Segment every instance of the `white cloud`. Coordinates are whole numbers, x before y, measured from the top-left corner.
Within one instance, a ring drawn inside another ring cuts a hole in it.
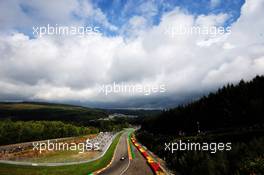
[[[140,14],[142,14],[149,19],[154,16],[157,15],[158,11],[158,9],[156,8],[158,8],[156,3],[153,2],[155,1],[147,1],[143,3],[139,6],[138,11],[139,9]]]
[[[90,1],[80,1],[79,6],[79,8],[75,9],[75,13],[82,17],[87,21],[89,21],[93,20],[103,25],[104,27],[109,29],[113,31],[117,30],[117,27],[110,23],[105,15],[101,10],[102,9],[94,7]]]
[[[224,23],[229,17],[229,15],[224,13],[220,13],[220,14],[201,15],[197,17],[196,21],[196,25],[201,26],[208,26],[206,27],[213,26],[222,26]]]
[[[8,1],[0,1],[0,13],[1,11],[0,20],[0,26],[1,24],[0,32],[8,32],[19,29],[25,31],[31,31],[33,26],[46,26],[47,24],[56,25],[54,24],[63,25],[76,25],[83,26],[87,24],[87,22],[92,21],[93,23],[97,23],[101,25],[105,28],[111,30],[117,30],[117,27],[110,23],[106,17],[103,13],[100,8],[94,7],[92,3],[88,0],[73,1],[71,0],[59,0],[55,1],[51,0],[42,1],[28,0],[21,0],[23,1],[15,0]]]
[[[211,8],[213,8],[217,7],[221,4],[221,0],[211,0],[210,3]]]
[[[61,100],[118,101],[131,97],[118,94],[107,97],[97,93],[96,85],[118,82],[152,84],[165,83],[167,87],[167,96],[177,99],[189,94],[217,87],[227,82],[236,82],[243,78],[250,79],[255,75],[264,73],[264,63],[263,59],[264,51],[263,38],[260,34],[264,28],[263,14],[264,2],[260,0],[246,2],[242,9],[240,18],[231,27],[232,34],[210,39],[206,36],[194,35],[179,35],[172,38],[163,32],[168,25],[177,25],[192,26],[196,25],[205,26],[220,26],[228,19],[229,14],[207,15],[201,15],[197,17],[184,12],[177,8],[163,16],[158,26],[139,28],[147,23],[144,17],[136,16],[129,21],[128,30],[140,31],[135,37],[125,40],[121,36],[115,37],[98,36],[76,37],[46,37],[31,39],[23,34],[5,35],[0,35],[0,88],[5,90],[0,92],[0,97],[5,100],[10,94],[31,99]],[[88,10],[84,15],[89,16],[92,10]],[[90,5],[88,9],[94,8]],[[100,19],[104,21],[104,16]]]

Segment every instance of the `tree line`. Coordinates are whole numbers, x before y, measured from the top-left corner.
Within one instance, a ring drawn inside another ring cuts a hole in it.
[[[183,132],[187,134],[193,134],[197,133],[198,129],[205,132],[236,128],[257,127],[263,127],[264,119],[264,76],[257,76],[251,81],[245,83],[242,79],[237,85],[229,84],[220,89],[215,93],[211,93],[208,95],[203,97],[199,100],[186,105],[181,105],[175,108],[164,111],[157,117],[143,122],[142,126],[142,130],[147,130],[151,132],[172,135],[176,135],[180,132]]]
[[[59,138],[83,135],[97,133],[100,131],[97,128],[91,127],[76,126],[72,124],[66,124],[60,121],[12,121],[8,119],[0,121],[0,145],[4,145],[9,144],[23,142],[38,140],[52,139]]]

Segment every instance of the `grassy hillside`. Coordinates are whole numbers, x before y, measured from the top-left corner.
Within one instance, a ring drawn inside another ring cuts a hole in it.
[[[13,120],[25,120],[23,121],[32,120],[56,120],[63,121],[76,122],[84,124],[88,122],[89,120],[107,117],[107,116],[106,112],[100,110],[76,106],[60,104],[44,103],[24,102],[14,103],[10,103],[0,102],[0,119],[9,118]]]

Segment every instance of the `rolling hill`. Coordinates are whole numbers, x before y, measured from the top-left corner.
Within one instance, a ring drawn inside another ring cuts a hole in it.
[[[95,119],[107,117],[107,113],[101,110],[83,107],[79,106],[60,104],[49,103],[35,102],[15,102],[17,103],[9,102],[0,102],[0,119],[4,119],[8,118],[14,120],[20,120],[24,121],[33,120],[46,120],[53,121],[58,120],[56,121],[76,122],[84,124],[88,122]]]

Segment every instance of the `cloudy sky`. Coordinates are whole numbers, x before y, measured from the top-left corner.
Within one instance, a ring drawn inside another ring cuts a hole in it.
[[[131,0],[99,0],[95,1],[83,0],[44,0],[0,0],[0,101],[16,101],[23,100],[74,103],[100,107],[147,107],[152,108],[174,106],[180,103],[189,101],[209,92],[213,91],[227,83],[235,83],[242,79],[249,80],[258,74],[264,74],[264,0],[258,0],[220,0],[204,0],[200,1],[192,0],[181,1]],[[95,26],[99,28],[100,34],[81,36],[44,35],[40,37],[33,34],[33,27],[48,26]],[[139,92],[133,93],[111,93],[107,95],[99,90],[104,85],[114,84],[112,83],[150,87],[163,85],[167,88],[165,92],[159,92],[148,95]],[[231,32],[216,35],[206,34],[186,34],[174,35],[167,30],[179,26],[190,27],[220,27],[229,28]]]

